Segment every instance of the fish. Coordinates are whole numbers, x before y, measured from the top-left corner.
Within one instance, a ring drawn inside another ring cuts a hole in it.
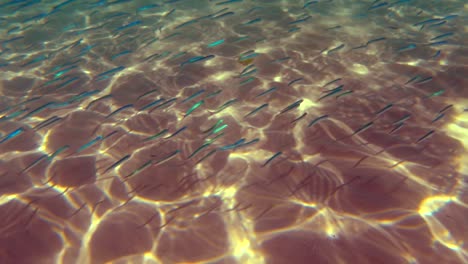
[[[427,19],[413,24],[413,26],[418,26],[432,23],[441,21],[444,19],[437,18],[433,18],[431,19]]]
[[[260,138],[257,138],[253,139],[250,141],[239,144],[239,146],[237,148],[248,146],[258,142],[260,142]]]
[[[58,78],[74,69],[76,69],[79,67],[76,65],[72,65],[67,67],[66,68],[59,71],[54,74],[54,79],[57,78]]]
[[[22,132],[25,132],[25,129],[21,127],[17,129],[16,129],[8,134],[2,139],[0,140],[0,144],[1,144],[18,136],[24,133]]]
[[[429,58],[434,59],[440,56],[441,52],[441,50],[437,50],[434,54],[435,55],[433,55]]]
[[[77,153],[81,152],[85,150],[93,145],[94,145],[103,139],[103,136],[98,136],[96,137],[90,141],[79,147],[77,151],[76,151]]]
[[[321,116],[320,116],[310,121],[307,127],[310,127],[314,125],[320,121],[325,119],[329,117],[330,116],[326,114]]]
[[[336,94],[342,91],[344,86],[345,85],[341,85],[329,91],[328,92],[328,93],[318,98],[317,101],[320,101],[326,98]]]
[[[152,9],[159,7],[161,6],[157,4],[149,4],[147,5],[141,6],[136,9],[137,14],[138,13]]]
[[[124,66],[119,66],[104,72],[98,74],[95,78],[96,81],[99,81],[107,79],[111,77],[119,72],[123,71],[126,67]]]
[[[287,57],[283,57],[276,59],[273,60],[269,63],[281,63],[289,60],[292,58],[289,56],[285,56]]]
[[[404,126],[406,124],[403,122],[401,123],[399,123],[395,125],[393,129],[389,132],[390,135],[396,132]]]
[[[327,52],[327,56],[329,54],[331,54],[335,52],[340,50],[345,47],[345,44],[341,44],[337,46],[328,50]]]
[[[305,22],[306,21],[310,18],[312,17],[309,15],[308,15],[302,18],[297,19],[288,23],[290,25],[292,25]]]
[[[178,25],[178,26],[175,27],[175,29],[179,29],[185,27],[185,26],[193,24],[199,21],[199,19],[192,19],[190,20]]]
[[[416,82],[415,84],[423,84],[429,82],[433,80],[433,78],[434,77],[430,76],[428,77],[427,77]]]
[[[441,109],[438,113],[442,113],[448,110],[454,106],[451,104],[449,105],[448,105]]]
[[[195,103],[192,107],[187,110],[184,116],[184,118],[190,115],[191,113],[204,104],[204,100],[200,100],[199,102]]]
[[[344,91],[344,92],[336,96],[335,99],[337,99],[344,96],[349,95],[355,92],[352,90],[347,90],[349,91]]]
[[[226,41],[223,39],[221,39],[216,41],[209,43],[211,44],[206,45],[210,48],[212,48],[220,45],[224,43]]]
[[[123,181],[129,180],[127,179],[137,174],[147,168],[153,164],[153,160],[149,160],[147,161],[139,167],[133,171],[129,174],[123,177],[126,179]]]
[[[226,150],[230,150],[235,149],[239,147],[244,143],[245,143],[246,139],[244,138],[242,138],[237,141],[233,143],[219,148],[219,150],[223,150],[222,151]]]
[[[132,50],[125,50],[121,52],[119,52],[119,53],[112,56],[111,59],[112,60],[114,60],[122,56],[129,54],[133,52]]]
[[[253,110],[243,117],[246,118],[257,113],[258,112],[269,105],[270,104],[266,103],[258,107]]]
[[[197,97],[204,93],[207,90],[203,89],[202,89],[198,90],[198,91],[194,93],[190,96],[183,100],[182,101],[181,103],[184,103],[196,98]]]
[[[128,232],[176,230],[187,220],[210,222],[212,217],[225,219],[228,232],[234,215],[250,221],[246,228],[255,231],[255,220],[285,222],[282,205],[289,203],[304,210],[331,210],[341,203],[351,208],[363,208],[370,216],[387,211],[385,199],[392,202],[392,209],[412,207],[401,193],[428,193],[439,189],[448,197],[456,197],[458,189],[445,180],[460,176],[466,146],[460,143],[460,128],[468,114],[465,91],[466,49],[466,1],[383,0],[357,1],[320,0],[316,1],[178,0],[141,1],[123,0],[5,0],[0,2],[0,161],[0,188],[7,201],[15,199],[25,203],[26,216],[47,219],[50,212],[27,199],[47,203],[48,196],[67,196],[73,209],[64,216],[104,217],[129,211],[138,223],[129,226]],[[353,249],[344,243],[344,248],[331,255],[329,262],[352,262],[346,253]],[[349,241],[353,233],[336,227],[325,235]],[[235,232],[222,241],[203,235],[205,245],[225,244],[236,240]],[[390,241],[399,241],[414,253],[416,245],[394,233],[386,233]],[[417,230],[420,237],[431,237],[429,222]],[[180,240],[176,231],[172,240],[160,239],[160,248],[171,248],[170,242]],[[262,236],[248,236],[250,245],[262,245]],[[359,210],[347,210],[344,218],[360,218]],[[425,263],[424,255],[412,254],[411,262]],[[245,258],[228,249],[218,255]],[[92,178],[73,177],[90,168]],[[86,233],[74,232],[77,241],[87,241]],[[426,246],[426,256],[437,256],[437,250]],[[457,254],[447,254],[445,262],[457,262]],[[266,249],[264,253],[282,259],[281,253]],[[107,262],[118,262],[122,252],[115,253]],[[167,262],[177,262],[176,258],[156,256]],[[352,258],[369,260],[359,251]],[[132,210],[135,205],[156,211]],[[192,262],[214,262],[209,257]],[[100,206],[85,213],[87,205]],[[29,227],[37,222],[30,220],[22,226]],[[73,244],[70,249],[73,253],[80,246]],[[358,204],[367,199],[372,206]],[[461,228],[455,225],[453,232],[460,233]],[[187,231],[198,226],[188,224]],[[444,145],[444,138],[454,142]],[[97,250],[92,242],[89,251]]]
[[[21,67],[26,67],[31,65],[34,64],[38,63],[47,59],[48,59],[48,56],[44,55],[40,55],[31,60],[21,65]]]
[[[221,119],[217,121],[213,126],[208,129],[204,131],[201,132],[203,133],[207,133],[218,127],[223,124],[224,120],[222,119]]]
[[[264,167],[270,163],[276,158],[280,156],[283,153],[280,151],[278,152],[277,152],[272,156],[268,159],[266,160],[262,166],[263,167]]]
[[[205,143],[203,144],[190,154],[187,158],[188,159],[192,158],[194,156],[201,151],[211,145],[211,143]]]
[[[72,3],[76,1],[77,0],[67,0],[65,1],[60,3],[56,5],[51,9],[56,10],[57,10]]]
[[[213,128],[213,132],[210,134],[216,134],[222,131],[228,127],[228,124],[223,124],[218,127]]]
[[[425,45],[428,46],[438,46],[445,45],[449,45],[452,43],[448,42],[450,41],[444,40],[443,41],[431,42]]]
[[[259,97],[273,92],[277,90],[279,88],[275,87],[272,87],[268,89],[267,90],[260,93],[255,96],[258,97]]]
[[[106,119],[110,118],[110,117],[115,115],[120,112],[126,109],[134,107],[133,106],[133,104],[128,104],[126,105],[125,105],[115,110],[106,116]]]
[[[47,159],[50,156],[46,154],[44,154],[42,155],[38,158],[36,159],[30,164],[22,170],[19,174],[21,175],[30,169],[38,164],[42,161]]]
[[[235,13],[231,11],[229,11],[224,13],[223,13],[216,16],[212,17],[212,19],[219,19],[234,15]]]
[[[165,157],[153,163],[153,165],[158,165],[167,161],[173,158],[182,151],[178,150],[180,149],[178,149],[173,152],[169,154]]]
[[[149,110],[149,114],[150,113],[156,110],[165,106],[171,105],[170,104],[175,102],[178,98],[172,98],[168,100],[167,100],[161,104],[158,105],[153,107],[153,108]]]
[[[144,139],[144,141],[148,141],[156,139],[162,136],[168,132],[168,129],[163,129],[163,130],[151,136]]]
[[[303,113],[302,115],[298,117],[291,121],[291,125],[292,124],[300,120],[306,116],[307,114],[308,113]]]
[[[372,39],[368,41],[364,44],[363,45],[352,48],[354,50],[356,49],[367,48],[370,44],[381,41],[386,40],[386,38],[384,37],[380,37],[378,38]]]
[[[399,53],[408,51],[413,50],[417,48],[417,45],[413,43],[407,45],[402,47],[401,47],[396,51]]]
[[[143,111],[157,105],[157,104],[161,103],[166,100],[164,98],[161,98],[157,99],[141,107],[138,111]]]
[[[143,95],[138,96],[137,100],[141,100],[140,99],[154,93],[159,91],[159,89],[153,89],[149,91],[142,94]]]
[[[196,56],[191,58],[184,62],[180,64],[180,67],[182,67],[188,64],[193,64],[193,63],[205,61],[213,59],[216,56],[214,55],[209,55],[205,56]]]
[[[303,6],[302,8],[305,9],[312,5],[313,4],[320,2],[318,1],[308,1],[310,2],[306,2]]]
[[[262,21],[262,18],[257,18],[250,20],[242,24],[245,25],[250,25],[258,23]]]
[[[369,129],[370,128],[374,125],[374,121],[371,121],[366,123],[357,129],[351,134],[347,136],[345,136],[336,140],[336,141],[340,141],[347,138],[354,136]]]
[[[197,161],[195,164],[196,165],[202,162],[214,154],[219,150],[217,149],[212,149],[210,152]]]
[[[437,36],[430,39],[430,41],[432,41],[444,38],[449,37],[454,35],[454,32],[448,32]]]
[[[388,4],[388,2],[382,2],[374,4],[368,8],[368,11],[374,10],[375,9],[380,8],[384,6],[387,6]]]
[[[431,124],[434,123],[439,120],[443,118],[445,115],[444,113],[439,113],[431,122]]]
[[[216,5],[224,5],[238,2],[242,2],[244,0],[228,0],[224,1],[216,3]]]
[[[0,116],[0,121],[10,120],[21,115],[29,110],[29,108],[24,108],[26,109],[22,109],[7,115],[5,115],[1,117]]]
[[[257,72],[257,69],[255,68],[249,71],[243,71],[239,76],[239,77],[243,77],[253,74]]]
[[[123,30],[142,24],[142,21],[140,20],[137,20],[130,22],[119,27],[114,30],[114,33],[116,33]]]
[[[303,80],[303,78],[299,78],[295,79],[289,82],[288,85],[289,86],[291,86],[295,83],[299,82]]]
[[[299,31],[301,28],[299,27],[293,27],[289,29],[288,28],[288,32],[292,33],[295,32]]]
[[[51,161],[58,155],[66,150],[70,148],[70,146],[69,145],[65,145],[59,148],[54,152],[52,154],[48,155],[47,159],[50,161]]]
[[[401,123],[403,123],[410,118],[411,118],[412,115],[410,114],[405,114],[403,117],[394,122],[393,121],[393,125],[397,125]]]
[[[305,100],[302,99],[298,100],[291,104],[285,108],[281,110],[279,114],[283,114],[292,110],[300,106],[301,104],[301,103]]]
[[[425,97],[428,98],[437,97],[443,95],[441,94],[445,93],[445,90],[443,89],[441,90],[439,90],[428,95]]]
[[[375,113],[376,116],[380,115],[386,112],[391,109],[394,105],[391,103],[387,105],[383,108]]]
[[[131,157],[131,154],[128,154],[124,156],[120,159],[111,165],[105,170],[104,170],[103,174],[107,174],[106,173],[120,165]]]
[[[417,140],[416,143],[419,143],[427,139],[432,136],[435,132],[435,130],[431,130],[429,131]]]
[[[338,82],[342,80],[342,78],[338,78],[336,79],[335,79],[326,83],[326,84],[322,86],[325,87],[337,82]]]
[[[29,112],[20,119],[22,120],[26,119],[48,108],[57,103],[55,102],[48,102],[41,106],[40,106]]]
[[[108,99],[110,99],[114,96],[112,94],[108,94],[108,95],[103,96],[94,100],[89,103],[85,109],[89,109],[90,107],[98,102]]]
[[[238,101],[238,99],[236,98],[232,98],[234,99],[231,99],[226,102],[217,109],[217,110],[211,112],[214,113],[218,113],[222,111]]]
[[[408,80],[405,84],[406,85],[413,82],[421,77],[418,75],[415,76]]]
[[[183,131],[187,129],[187,126],[183,126],[183,127],[179,129],[169,136],[164,139],[169,139],[173,137],[174,137],[179,134]]]
[[[63,120],[63,118],[57,116],[53,116],[35,126],[33,129],[36,131],[38,131],[55,123]]]
[[[254,77],[250,77],[246,79],[245,79],[240,82],[240,86],[242,86],[252,82],[256,80],[256,78]]]
[[[205,99],[208,99],[216,96],[222,93],[224,91],[220,89],[221,90],[218,90],[207,95]]]
[[[244,61],[255,58],[256,57],[260,55],[260,53],[258,53],[253,50],[249,50],[249,51],[243,53],[238,57],[240,57],[239,59],[240,61]]]

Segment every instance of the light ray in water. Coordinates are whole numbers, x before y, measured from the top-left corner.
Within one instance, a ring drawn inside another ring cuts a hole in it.
[[[269,0],[92,0],[5,0],[0,2],[0,263],[162,263],[308,264],[313,263],[468,263],[466,220],[468,213],[468,74],[466,1],[456,0],[331,0],[305,1]]]

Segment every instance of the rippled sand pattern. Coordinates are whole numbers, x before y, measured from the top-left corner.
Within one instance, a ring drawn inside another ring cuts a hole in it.
[[[452,264],[468,262],[468,153],[468,64],[466,4],[459,1],[398,1],[379,6],[384,1],[322,1],[306,3],[302,1],[177,1],[136,1],[2,1],[0,25],[0,264],[198,263],[276,264],[345,263],[372,264],[427,263]],[[430,40],[445,33],[453,33],[435,40]]]

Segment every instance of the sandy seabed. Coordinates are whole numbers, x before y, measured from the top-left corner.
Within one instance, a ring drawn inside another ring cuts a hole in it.
[[[2,18],[0,61],[0,264],[201,263],[219,264],[400,263],[466,263],[468,259],[467,181],[468,85],[466,17],[448,18],[444,24],[421,28],[417,23],[433,17],[444,17],[468,9],[458,1],[446,1],[444,8],[435,6],[438,1],[419,1],[369,10],[369,3],[348,4],[344,1],[321,1],[306,7],[294,1],[243,1],[222,5],[212,1],[173,1],[143,11],[141,0],[90,8],[77,1],[56,9],[60,11],[29,21],[42,8],[49,12],[56,3],[43,3],[12,12],[19,4],[1,8],[11,13]],[[448,45],[427,45],[434,36],[454,32]],[[143,23],[123,30],[116,30],[138,19]],[[210,56],[200,62],[188,62],[195,56]],[[417,48],[405,50],[409,43],[417,43]]]

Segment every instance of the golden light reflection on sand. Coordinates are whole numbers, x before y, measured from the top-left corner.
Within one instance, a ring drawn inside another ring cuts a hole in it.
[[[122,10],[112,6],[90,15],[88,11],[78,11],[77,17],[84,18],[89,34],[79,33],[83,38],[80,48],[101,44],[85,55],[77,55],[80,49],[60,49],[75,42],[76,35],[58,34],[61,22],[50,19],[30,28],[37,35],[51,34],[56,39],[42,42],[42,48],[30,48],[27,42],[8,46],[15,52],[1,57],[19,64],[41,54],[55,54],[37,66],[22,68],[14,63],[0,72],[1,111],[0,178],[0,263],[10,264],[193,263],[215,264],[404,263],[468,263],[467,229],[468,121],[466,83],[466,46],[447,45],[440,60],[427,59],[439,48],[421,45],[431,34],[410,25],[421,20],[415,13],[428,5],[391,6],[386,14],[361,13],[366,4],[345,5],[341,0],[306,10],[292,1],[262,3],[263,9],[251,11],[249,0],[236,5],[236,15],[217,20],[200,19],[204,15],[219,11],[219,7],[206,1],[206,6],[198,9],[182,4],[166,5],[152,12],[138,14],[146,23],[123,34],[113,34],[111,30],[130,21],[102,23],[106,16]],[[82,64],[65,77],[50,68],[71,59],[84,59]],[[292,22],[305,12],[311,14],[311,22],[295,33],[288,32]],[[405,38],[415,38],[422,48],[400,53]],[[79,75],[78,82],[65,87],[45,85],[52,77],[65,82]],[[100,82],[98,74],[121,65],[127,67]],[[460,36],[467,28],[459,22],[452,25],[456,40],[466,43]],[[217,55],[201,63],[185,63],[191,56]],[[415,75],[434,77],[428,83],[406,82]],[[395,122],[410,112],[411,117],[400,130],[395,130]],[[239,55],[251,49],[260,55],[241,62]],[[369,43],[365,49],[353,49],[379,36],[385,36],[385,42]],[[258,16],[263,18],[263,23],[255,26],[240,25]],[[136,49],[131,55],[114,59],[115,54],[124,49]],[[8,140],[6,135],[19,127],[25,128],[23,133]],[[239,76],[250,65],[258,70],[253,75]],[[190,107],[201,100],[205,103],[187,116]],[[448,106],[443,119],[433,121],[442,108]],[[222,46],[210,47],[206,45],[220,39],[226,40]],[[204,93],[188,102],[182,101],[202,89]],[[76,99],[80,93],[99,90],[96,94]],[[241,139],[248,143],[239,147],[226,148]],[[166,102],[144,109],[149,104],[161,98]],[[344,93],[324,95],[342,86]],[[192,19],[200,20],[186,27],[179,26]],[[41,126],[56,115],[61,120]],[[429,96],[441,89],[445,90],[442,96]],[[394,104],[390,110],[378,113],[390,103]],[[58,104],[47,108],[40,108],[51,101]],[[130,10],[135,7],[129,3],[123,5]],[[447,0],[447,8],[457,6]],[[300,105],[287,109],[300,99]],[[260,95],[272,87],[277,90]]]

